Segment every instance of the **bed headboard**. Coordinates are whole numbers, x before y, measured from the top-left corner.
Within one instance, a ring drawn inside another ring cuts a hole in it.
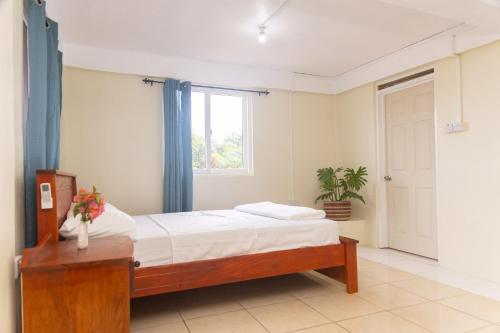
[[[63,224],[66,219],[67,212],[69,211],[73,197],[77,192],[75,175],[57,170],[37,170],[36,176],[37,182],[37,243],[46,241],[48,236],[50,236],[49,241],[59,241],[58,229]],[[51,193],[53,201],[52,209],[41,209],[41,195],[40,184],[49,182],[51,189]]]

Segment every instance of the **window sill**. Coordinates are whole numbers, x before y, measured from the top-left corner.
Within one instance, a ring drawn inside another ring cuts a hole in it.
[[[194,177],[243,177],[254,176],[254,172],[244,171],[224,172],[198,172],[194,171],[193,174]]]

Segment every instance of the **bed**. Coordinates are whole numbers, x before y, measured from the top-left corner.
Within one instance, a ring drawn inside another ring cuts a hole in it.
[[[336,222],[327,220],[279,221],[275,219],[228,210],[183,213],[143,215],[134,217],[138,227],[134,253],[135,264],[132,291],[133,298],[255,279],[314,270],[325,275],[345,283],[347,293],[358,292],[357,271],[356,240],[339,236]],[[40,194],[37,195],[37,210],[38,242],[61,241],[58,230],[64,222],[73,197],[77,192],[75,175],[55,170],[38,170],[37,175],[37,189],[43,183],[51,183],[53,209],[41,209]],[[198,224],[203,226],[194,228],[178,227],[187,225],[194,226]]]

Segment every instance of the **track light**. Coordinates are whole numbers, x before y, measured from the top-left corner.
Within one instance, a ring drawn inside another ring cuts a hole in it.
[[[259,30],[258,41],[261,43],[265,43],[267,38],[266,36],[266,32],[265,31],[266,27],[264,26],[259,26]]]

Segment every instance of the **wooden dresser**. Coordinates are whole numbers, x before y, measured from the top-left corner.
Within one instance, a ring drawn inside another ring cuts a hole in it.
[[[23,332],[27,333],[38,332],[64,333],[77,332],[130,332],[130,295],[133,272],[133,242],[127,237],[107,237],[105,238],[89,239],[89,247],[84,250],[78,250],[76,240],[57,242],[49,242],[41,246],[25,250],[21,264],[23,325]]]

